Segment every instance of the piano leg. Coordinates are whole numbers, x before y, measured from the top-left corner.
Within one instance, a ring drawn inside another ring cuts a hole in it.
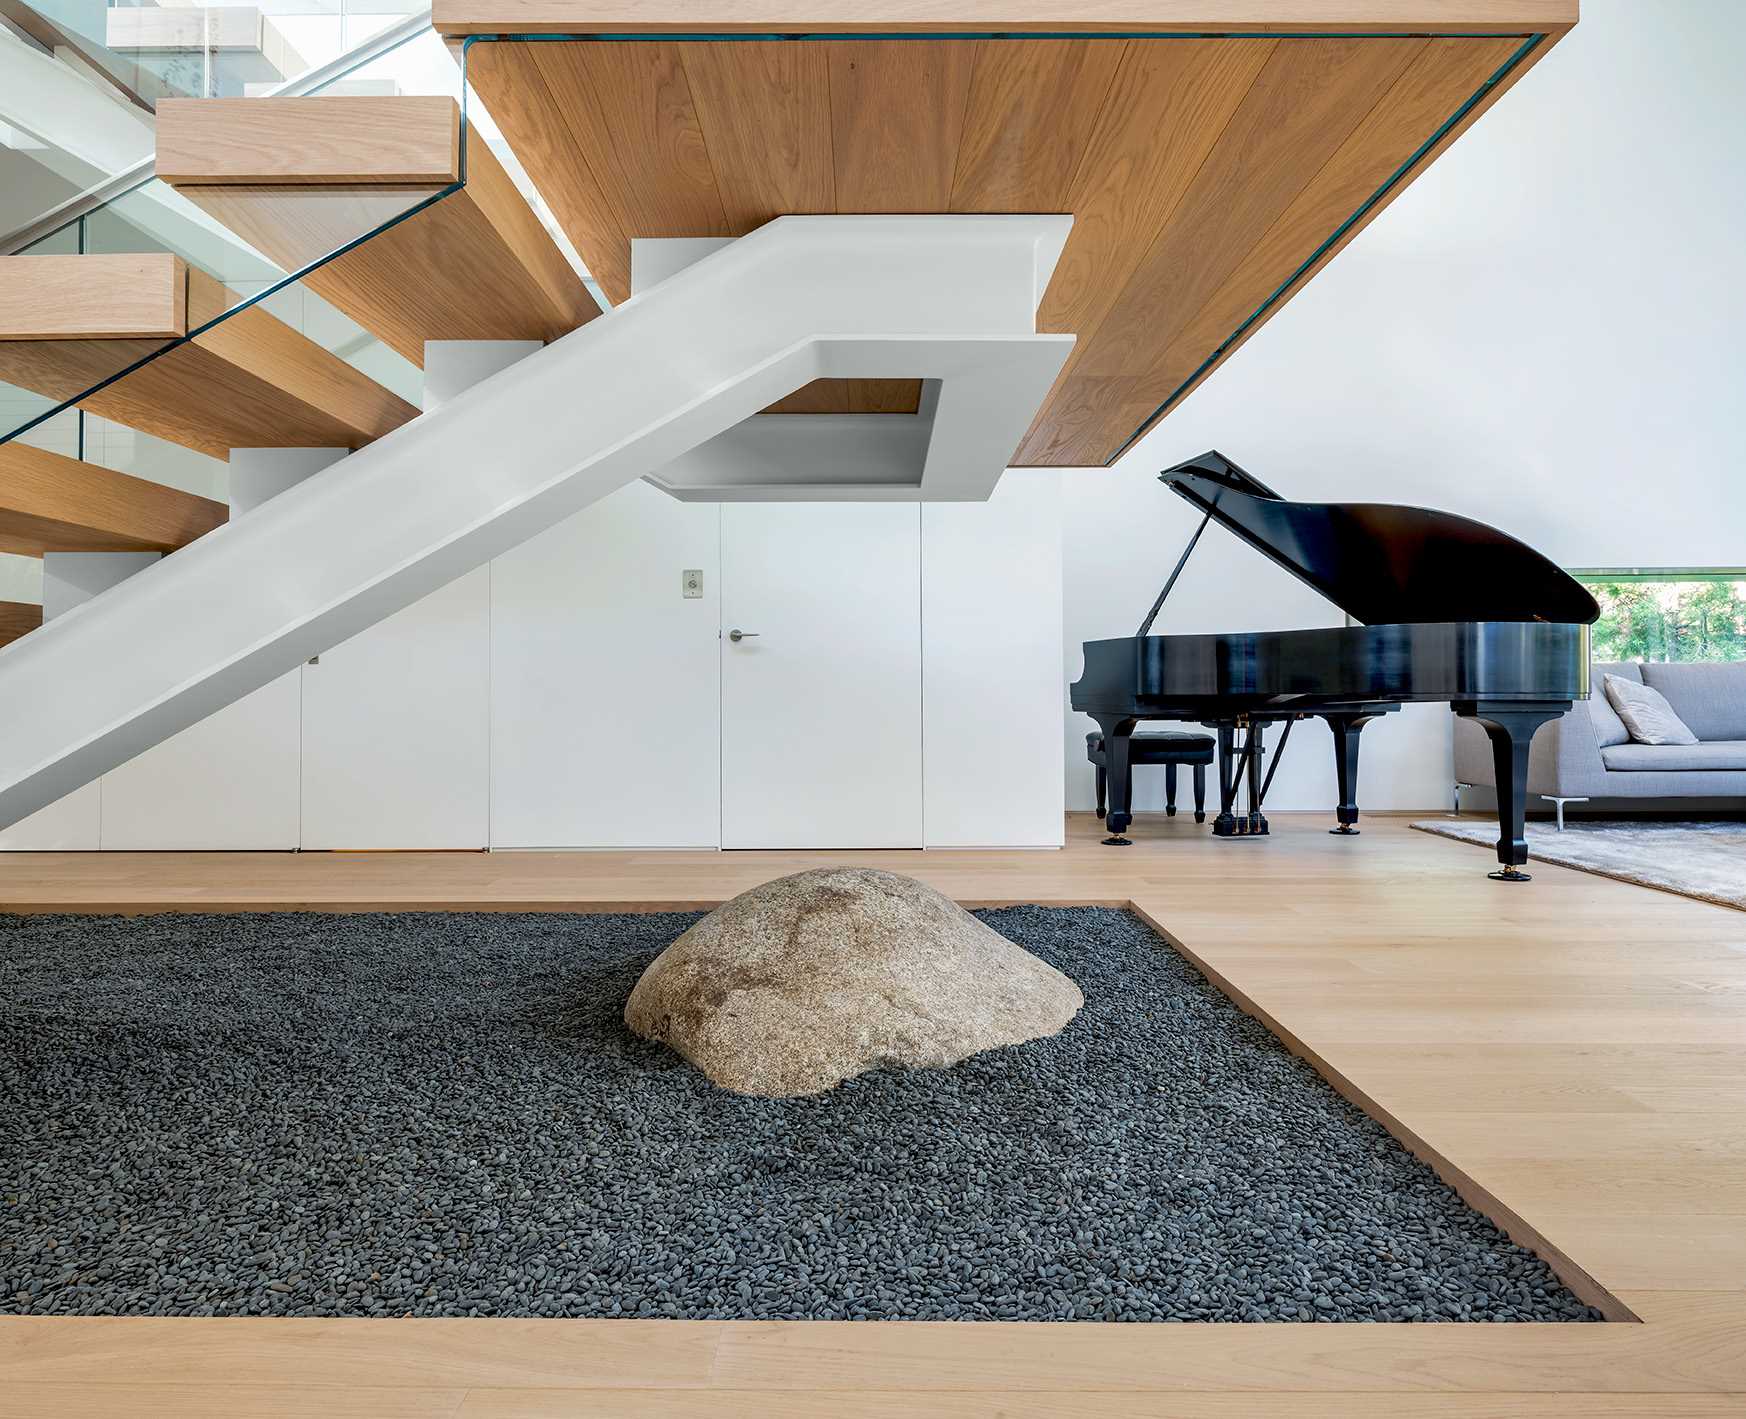
[[[1237,820],[1232,811],[1237,786],[1234,776],[1234,727],[1228,724],[1217,725],[1220,810],[1214,821],[1213,834],[1218,837],[1231,837],[1237,834]]]
[[[1132,779],[1130,757],[1130,737],[1138,721],[1132,717],[1098,717],[1097,722],[1102,733],[1105,759],[1104,774],[1107,791],[1107,808],[1104,821],[1110,835],[1102,840],[1105,845],[1118,846],[1133,845],[1124,833],[1132,821],[1131,804]]]
[[[1497,850],[1501,868],[1487,875],[1496,880],[1517,882],[1531,880],[1521,869],[1528,856],[1525,834],[1525,814],[1529,753],[1533,736],[1542,725],[1560,717],[1571,708],[1571,701],[1543,704],[1480,701],[1455,703],[1452,707],[1457,714],[1472,718],[1486,731],[1493,748],[1500,828]]]
[[[1252,721],[1248,729],[1245,758],[1247,766],[1247,792],[1248,810],[1245,834],[1253,836],[1268,835],[1268,824],[1261,810],[1262,784],[1261,768],[1265,752],[1264,721]]]
[[[1366,724],[1378,716],[1370,713],[1330,712],[1322,715],[1328,724],[1334,740],[1339,801],[1336,811],[1337,826],[1329,832],[1336,835],[1358,835],[1359,810],[1356,799],[1361,731]]]

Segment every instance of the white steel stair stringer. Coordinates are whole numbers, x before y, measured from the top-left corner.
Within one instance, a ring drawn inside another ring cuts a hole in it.
[[[888,367],[906,354],[940,371],[939,404],[913,498],[986,496],[1067,354],[1072,337],[1035,334],[1035,307],[1067,235],[1067,216],[784,216],[688,268],[21,640],[0,649],[0,826],[11,824],[641,476],[662,469],[818,376]],[[819,496],[844,497],[822,474]]]

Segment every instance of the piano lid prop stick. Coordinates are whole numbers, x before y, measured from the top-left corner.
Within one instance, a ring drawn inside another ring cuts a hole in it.
[[[1258,802],[1264,802],[1265,798],[1278,767],[1292,728],[1296,721],[1289,719],[1285,721],[1280,740],[1273,752],[1273,760],[1264,777],[1259,795]]]
[[[1212,513],[1208,511],[1186,545],[1169,577],[1135,635],[1137,640],[1147,635],[1167,598],[1211,519]]]

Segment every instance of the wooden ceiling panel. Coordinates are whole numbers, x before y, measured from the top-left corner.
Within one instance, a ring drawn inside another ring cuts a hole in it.
[[[1572,17],[1537,0],[1486,0],[1490,36],[1467,35],[1477,21],[1457,3],[1434,7],[1409,26],[1333,16],[1310,35],[1287,23],[1233,23],[1218,34],[1144,33],[1167,26],[1155,14],[1134,19],[1135,33],[1099,37],[1090,17],[1038,28],[1085,32],[1026,38],[1011,32],[1025,25],[962,25],[954,37],[818,37],[828,25],[801,25],[777,38],[774,20],[728,27],[771,36],[715,42],[701,26],[679,40],[479,41],[469,49],[469,76],[561,222],[614,300],[626,294],[632,239],[740,234],[779,214],[823,212],[1067,211],[1076,222],[1038,313],[1038,330],[1077,335],[1078,344],[1015,459],[1021,464],[1102,464],[1225,356],[1566,30]],[[811,386],[774,407],[797,411],[914,409],[914,381],[839,381]],[[447,0],[437,26],[455,34],[479,30],[487,13],[501,14],[491,31],[512,36],[527,12],[506,0]],[[605,12],[580,0],[551,0],[544,33],[587,30],[579,15]]]
[[[1070,212],[1072,183],[1128,45],[1125,41],[1044,40],[1022,46],[998,42],[982,44],[978,54],[957,159],[950,211],[972,213]]]
[[[828,214],[836,211],[831,110],[831,83],[827,52],[818,45],[694,43],[677,46],[699,119],[708,137],[708,151],[730,233],[741,236],[777,216],[787,214]]]
[[[1513,41],[1432,39],[1299,195],[1246,255],[1241,265],[1172,337],[1158,343],[1146,373],[1145,386],[1187,396],[1209,356],[1235,331],[1241,334],[1222,351],[1226,356],[1264,322],[1271,310],[1245,326],[1257,308],[1257,293],[1281,289],[1354,212],[1404,164],[1447,115],[1448,94],[1477,88],[1508,59]]]
[[[564,109],[548,88],[534,58],[534,45],[476,44],[467,52],[467,74],[477,90],[493,94],[489,112],[527,172],[534,174],[541,194],[607,298],[616,303],[628,297],[630,286],[629,235],[620,216],[582,156]]]
[[[550,92],[558,97],[576,145],[576,157],[593,172],[615,213],[619,227],[629,235],[725,236],[730,234],[678,45],[533,44],[527,47]]]
[[[920,380],[866,379],[819,379],[766,408],[763,412],[793,414],[856,413],[889,413],[914,414],[918,411],[921,389]]]
[[[1228,123],[1191,186],[1117,299],[1117,312],[1099,327],[1095,345],[1077,362],[1076,373],[1094,376],[1140,375],[1148,369],[1158,348],[1204,305],[1211,294],[1245,259],[1278,217],[1310,182],[1426,42],[1418,39],[1380,39],[1278,44]],[[1256,306],[1267,293],[1256,291]]]
[[[1378,29],[1430,34],[1565,29],[1577,22],[1578,0],[435,0],[432,23],[444,35],[498,34],[641,35],[660,33],[708,34],[949,33],[996,31],[1002,34],[1132,32],[1294,33]]]
[[[1057,385],[1058,393],[1096,342],[1096,335],[1158,232],[1162,231],[1276,46],[1272,39],[1129,43],[1069,194],[1067,209],[1074,214],[1074,226],[1038,313],[1038,330],[1074,334],[1079,338]],[[1067,448],[1096,447],[1095,430],[1082,418],[1064,423],[1053,399],[1043,408],[1020,450],[1021,461],[1049,462]]]
[[[978,41],[899,43],[876,41],[841,41],[828,44],[833,147],[837,211],[843,213],[942,213],[949,210]]]
[[[1157,405],[1134,377],[1097,377],[1065,373],[1057,381],[1015,458],[1015,466],[1099,466],[1112,457],[1111,441],[1120,430],[1134,430]]]

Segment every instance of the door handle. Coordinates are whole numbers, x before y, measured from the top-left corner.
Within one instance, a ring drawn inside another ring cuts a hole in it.
[[[729,636],[730,641],[737,643],[744,639],[751,638],[755,638],[760,634],[753,632],[744,632],[736,628],[730,631]]]

